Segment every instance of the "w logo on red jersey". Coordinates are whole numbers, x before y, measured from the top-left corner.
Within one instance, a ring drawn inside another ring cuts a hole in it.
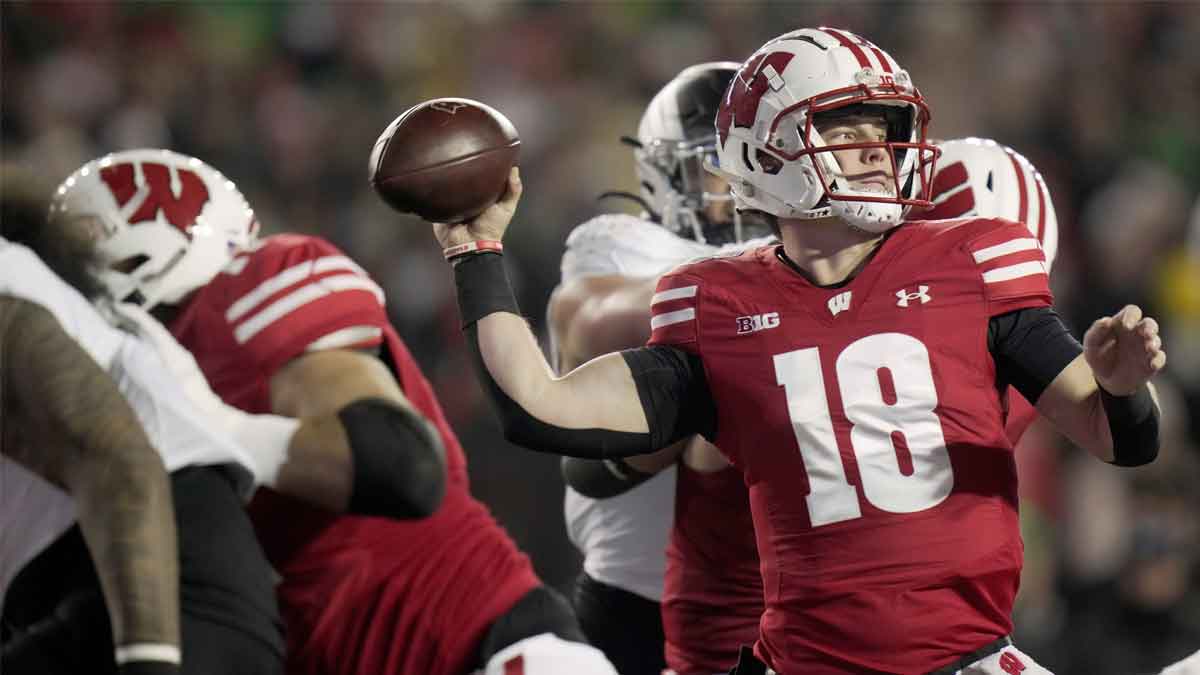
[[[168,222],[187,234],[210,197],[207,187],[202,179],[195,173],[187,169],[174,168],[179,184],[178,195],[172,187],[171,168],[160,163],[141,163],[142,185],[137,184],[135,165],[130,163],[117,164],[100,169],[100,177],[110,189],[115,199],[124,212],[133,211],[126,219],[131,225],[156,220],[160,211]]]

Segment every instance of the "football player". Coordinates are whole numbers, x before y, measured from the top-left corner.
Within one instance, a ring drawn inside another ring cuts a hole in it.
[[[158,379],[163,366],[133,349],[135,337],[111,327],[76,290],[53,274],[31,250],[0,237],[0,305],[3,316],[3,456],[0,460],[0,528],[5,534],[0,554],[0,598],[7,609],[22,584],[12,582],[21,568],[77,522],[94,564],[97,591],[79,590],[60,567],[43,578],[36,591],[69,593],[42,622],[26,624],[5,616],[4,672],[46,675],[87,671],[153,674],[210,672],[236,658],[246,673],[275,673],[282,663],[282,643],[268,569],[231,482],[247,458],[225,438],[207,435],[197,423],[179,415],[183,392]],[[3,222],[6,232],[45,222],[45,204],[6,173]],[[176,519],[186,525],[200,501],[209,512],[196,526],[219,529],[224,550],[204,553],[214,542],[202,531],[177,530]],[[213,553],[230,562],[244,581],[239,582],[211,574]],[[249,612],[250,625],[233,630],[217,621],[240,609]],[[210,594],[213,587],[226,591],[258,590],[261,594],[235,598]],[[181,669],[181,622],[183,646],[191,650]],[[163,466],[174,471],[168,482]]]
[[[82,294],[99,297],[103,286],[90,276],[91,242],[86,228],[103,227],[107,211],[95,222],[76,221],[62,210],[47,223],[44,204],[38,203],[36,217],[4,219],[3,232],[34,247],[41,259],[22,246],[10,245],[3,275],[8,281],[64,301],[55,307],[98,334],[120,336],[120,348],[112,359],[114,378],[150,431],[170,470],[179,528],[183,578],[183,640],[190,653],[183,672],[280,672],[283,664],[283,642],[272,574],[241,503],[253,484],[265,484],[329,509],[404,517],[429,514],[440,497],[441,443],[431,426],[413,415],[411,448],[362,436],[359,410],[350,407],[333,416],[294,420],[272,415],[251,415],[225,405],[212,393],[194,361],[161,326],[136,306],[101,303],[101,310],[127,330],[114,330]],[[13,672],[71,672],[98,666],[107,617],[100,602],[98,580],[79,533],[72,529],[16,574],[6,608],[3,660]],[[243,196],[212,168],[196,165],[182,181],[177,199],[161,206],[168,216],[195,205],[203,222],[219,221],[222,215],[250,216]],[[423,463],[406,462],[402,471],[394,458],[403,449],[426,459]],[[424,468],[428,485],[405,489]],[[191,201],[198,190],[209,198]]]
[[[638,620],[635,614],[610,611],[619,601],[587,603],[587,597],[621,597],[622,590],[637,591],[616,581],[609,590],[589,569],[595,557],[602,574],[640,580],[649,588],[650,573],[661,571],[662,530],[671,526],[670,513],[659,504],[675,483],[678,503],[667,550],[667,596],[661,611],[667,629],[666,661],[678,675],[707,675],[726,671],[735,663],[740,645],[753,642],[762,610],[762,595],[746,490],[739,475],[701,438],[690,439],[674,474],[682,443],[652,455],[605,461],[564,457],[564,471],[570,485],[567,498],[568,528],[586,558],[576,607],[590,640],[605,650],[623,672],[634,672],[617,658],[641,643],[641,653],[651,652],[650,631],[635,633],[639,638],[608,642],[604,636]],[[699,255],[694,239],[670,236],[641,218],[609,214],[594,219],[571,232],[563,262],[563,284],[551,298],[551,351],[559,356],[558,371],[563,373],[598,355],[644,342],[648,334],[651,287],[663,270]],[[1057,219],[1045,182],[1027,158],[988,139],[968,138],[939,142],[940,156],[931,196],[934,207],[918,216],[925,219],[996,217],[1023,222],[1042,244],[1048,272],[1057,249]],[[735,70],[738,64],[703,64],[685,71],[649,104],[639,135],[640,146],[658,146],[673,138],[704,138],[703,130],[688,131],[653,121],[691,119],[690,109],[704,102],[688,99],[694,106],[677,106],[679,89],[701,95],[709,90],[679,86],[697,73]],[[674,187],[670,179],[681,162],[672,157],[654,164],[639,150],[638,175],[643,185],[664,186],[657,191],[644,189],[642,197],[651,206],[669,198],[680,202],[689,194]],[[1014,445],[1037,412],[1011,387],[1007,432]],[[593,340],[620,327],[628,337],[623,344],[592,344]],[[581,349],[576,358],[567,360],[560,335],[572,336]],[[702,204],[703,194],[691,193],[691,204]],[[588,609],[597,606],[611,609],[606,616]],[[724,88],[711,98],[714,112]],[[672,461],[652,480],[664,461]],[[624,606],[636,607],[637,600],[629,599]]]
[[[680,673],[728,671],[736,658],[738,646],[755,640],[762,603],[747,496],[739,473],[728,466],[712,446],[697,437],[654,455],[605,461],[565,458],[562,466],[568,487],[564,503],[569,535],[585,557],[575,593],[575,606],[586,636],[606,654],[623,675],[658,675],[667,664]],[[762,223],[736,214],[725,181],[703,170],[703,161],[715,158],[715,111],[739,63],[715,61],[686,68],[653,97],[641,118],[636,139],[622,139],[633,146],[641,196],[631,196],[645,206],[643,217],[612,213],[595,217],[571,231],[562,262],[562,280],[548,307],[551,350],[561,374],[607,352],[644,344],[649,335],[649,307],[658,276],[684,261],[718,252],[718,247],[767,233]]]
[[[1105,461],[1124,466],[1151,462],[1159,450],[1158,411],[1148,380],[1166,364],[1156,322],[1131,305],[1092,324],[1080,346],[1052,310],[1043,250],[1023,225],[998,219],[901,222],[909,206],[927,207],[935,148],[927,141],[928,107],[907,73],[879,47],[843,29],[799,29],[769,42],[740,67],[717,113],[719,171],[730,181],[736,207],[772,216],[784,243],[683,265],[662,278],[652,299],[651,339],[646,347],[600,356],[561,378],[554,378],[512,297],[497,244],[512,217],[522,188],[515,168],[505,198],[466,225],[434,224],[435,237],[452,255],[463,322],[478,371],[511,440],[536,450],[600,459],[648,453],[700,433],[742,471],[749,492],[766,598],[755,655],[779,673],[1046,672],[1010,643],[1011,611],[1021,567],[1014,461],[1005,431],[1005,392],[1011,383],[1072,440]]]
[[[185,200],[187,186],[214,169],[197,159],[162,150],[118,152],[88,163],[69,178],[56,196],[57,210],[100,220],[96,245],[104,265],[100,278],[111,297],[154,313],[196,360],[215,392],[226,402],[245,411],[306,419],[336,413],[353,418],[347,435],[382,445],[381,467],[415,466],[405,490],[439,495],[440,505],[430,518],[407,521],[330,513],[271,490],[260,490],[250,508],[260,540],[282,580],[276,589],[287,630],[287,671],[296,674],[374,674],[386,672],[463,675],[479,668],[489,675],[577,672],[586,675],[612,675],[614,671],[599,651],[585,643],[569,604],[537,579],[529,562],[483,506],[469,494],[465,457],[429,385],[386,316],[383,292],[354,262],[322,238],[289,234],[256,239],[251,211],[204,214],[203,205],[221,189],[235,190],[229,181]],[[444,469],[433,475],[414,460],[414,418],[432,421],[445,452]]]
[[[39,289],[37,284],[19,290],[11,287],[5,274],[0,279],[0,531],[4,532],[4,546],[0,548],[0,606],[14,571],[76,519],[93,554],[108,611],[112,615],[111,636],[122,675],[178,674],[180,657],[178,560],[170,487],[163,464],[130,407],[97,360],[111,359],[113,351],[106,324],[102,334],[80,330],[81,323],[60,323],[44,295],[20,292]],[[6,182],[0,218],[5,221],[41,219],[44,212],[27,199],[14,199],[14,185]],[[10,272],[15,246],[0,239],[0,255]]]

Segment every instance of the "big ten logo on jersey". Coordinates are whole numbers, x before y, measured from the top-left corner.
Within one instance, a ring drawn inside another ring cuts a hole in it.
[[[112,193],[123,214],[128,213],[126,220],[132,224],[163,219],[187,234],[210,197],[208,189],[203,180],[195,173],[187,169],[149,162],[143,162],[136,165],[132,163],[115,164],[101,169],[100,176]]]
[[[737,327],[737,334],[741,335],[778,327],[780,324],[780,317],[778,312],[768,312],[749,316],[737,317],[736,321]]]

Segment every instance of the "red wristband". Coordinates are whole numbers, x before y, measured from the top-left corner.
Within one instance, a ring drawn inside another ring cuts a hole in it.
[[[443,251],[444,259],[449,260],[467,254],[483,252],[500,252],[504,249],[501,241],[495,240],[477,240],[446,248]]]

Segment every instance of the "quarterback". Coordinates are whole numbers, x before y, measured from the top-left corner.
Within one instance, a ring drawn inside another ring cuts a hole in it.
[[[1067,436],[1102,460],[1124,466],[1148,463],[1159,452],[1158,409],[1148,380],[1166,364],[1156,322],[1131,305],[1092,324],[1080,346],[1053,312],[1043,250],[1024,224],[975,218],[901,223],[910,207],[928,207],[935,149],[927,140],[928,107],[906,71],[882,49],[842,29],[795,30],[767,43],[740,67],[717,113],[719,173],[729,181],[737,209],[765,214],[778,226],[781,243],[682,265],[660,279],[652,301],[651,337],[646,347],[601,356],[561,377],[554,377],[514,303],[498,253],[469,253],[453,259],[463,321],[479,373],[510,439],[533,449],[599,459],[648,453],[700,433],[741,471],[748,487],[766,602],[754,655],[776,673],[1032,673],[1046,672],[1010,643],[1011,611],[1022,563],[1013,457],[1005,429],[1008,386],[1012,385]],[[505,198],[466,226],[433,225],[443,247],[503,237],[522,190],[515,169]]]

